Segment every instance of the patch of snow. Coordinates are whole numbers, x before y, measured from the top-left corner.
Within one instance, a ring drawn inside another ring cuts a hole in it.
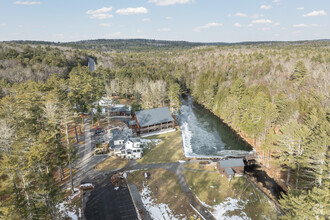
[[[141,193],[141,198],[144,205],[146,209],[149,213],[152,219],[162,219],[166,220],[171,219],[172,220],[179,219],[175,216],[174,216],[171,210],[168,206],[167,204],[155,204],[151,197],[151,192],[148,187],[144,187]]]
[[[201,201],[196,195],[196,197],[202,204],[204,206],[208,208],[214,210],[210,213],[218,220],[236,220],[240,219],[247,220],[251,219],[246,214],[243,210],[248,201],[243,201],[239,199],[236,199],[228,197],[225,201],[213,206],[207,205],[205,202]],[[226,216],[226,213],[230,211],[240,211],[240,215],[239,216],[235,215],[231,216]]]
[[[126,180],[127,176],[127,173],[125,172],[124,171],[123,176]]]
[[[90,187],[94,187],[92,183],[84,183],[86,184],[82,184],[79,186],[84,188],[87,187],[85,188]]]
[[[215,188],[215,186],[210,186],[210,188]]]
[[[154,143],[155,145],[159,144],[160,141],[161,143],[161,139],[141,139],[141,143],[144,144]]]
[[[118,187],[113,188],[116,190],[117,190],[120,188]]]
[[[81,208],[79,208],[79,218],[83,217],[82,216]]]
[[[146,134],[142,134],[141,137],[147,137],[157,135],[163,134],[176,131],[176,129],[174,128],[169,128],[167,129],[162,130],[158,131],[152,132]]]
[[[67,200],[71,200],[70,201],[74,199],[74,198],[80,194],[80,190],[75,188],[74,189],[75,193],[67,198],[69,199]]]
[[[179,163],[185,163],[187,161],[182,160],[178,160]]]
[[[57,205],[56,204],[56,208],[60,211],[60,217],[63,218],[70,218],[72,220],[78,220],[78,217],[75,212],[71,211],[70,210],[70,206],[69,208],[68,203],[69,202],[65,201],[61,203]]]
[[[144,173],[145,178],[149,178],[148,177],[147,173]]]

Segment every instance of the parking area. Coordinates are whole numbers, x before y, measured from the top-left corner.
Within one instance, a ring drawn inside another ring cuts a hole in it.
[[[107,175],[106,177],[100,178],[97,182],[93,183],[95,188],[91,193],[86,204],[85,213],[86,219],[91,220],[97,220],[101,219],[110,220],[114,219],[133,220],[137,219],[137,216],[135,208],[127,186],[122,186],[118,187],[118,188],[111,183],[110,179],[112,175]]]

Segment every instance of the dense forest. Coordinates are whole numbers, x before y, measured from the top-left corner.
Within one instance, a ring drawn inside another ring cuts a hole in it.
[[[294,43],[261,43],[226,45],[201,45],[166,43],[150,41],[150,46],[139,43],[120,41],[118,48],[101,40],[97,42],[81,42],[58,46],[43,44],[0,43],[0,194],[6,198],[0,205],[0,217],[9,216],[14,219],[55,219],[57,212],[56,203],[63,199],[60,189],[53,181],[53,170],[70,167],[73,159],[72,148],[73,139],[68,136],[68,129],[78,123],[77,113],[90,111],[94,102],[104,96],[133,97],[144,108],[149,108],[169,105],[173,111],[180,111],[180,100],[179,95],[183,92],[190,92],[195,100],[211,111],[251,143],[259,151],[265,166],[277,166],[284,175],[287,194],[279,201],[285,213],[282,219],[329,219],[329,136],[330,132],[329,115],[330,44],[326,41],[317,41]],[[98,65],[97,71],[90,72],[86,66],[88,56],[94,57]],[[122,50],[126,45],[128,50]]]

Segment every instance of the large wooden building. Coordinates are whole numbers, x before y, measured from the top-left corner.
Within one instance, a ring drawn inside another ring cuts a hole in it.
[[[168,107],[165,107],[161,108],[157,108],[139,111],[135,112],[135,114],[133,117],[134,121],[129,122],[130,127],[136,130],[138,134],[143,134],[158,131],[169,129],[173,129],[175,126],[175,121],[170,112],[169,108]]]

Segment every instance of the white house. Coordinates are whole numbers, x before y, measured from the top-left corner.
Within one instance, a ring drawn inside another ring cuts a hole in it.
[[[119,129],[115,129],[114,131],[113,129],[113,137],[110,142],[109,144],[110,150],[114,152],[113,153],[114,155],[129,159],[138,159],[142,157],[143,149],[141,145],[141,142],[139,138],[127,137],[125,137]]]

